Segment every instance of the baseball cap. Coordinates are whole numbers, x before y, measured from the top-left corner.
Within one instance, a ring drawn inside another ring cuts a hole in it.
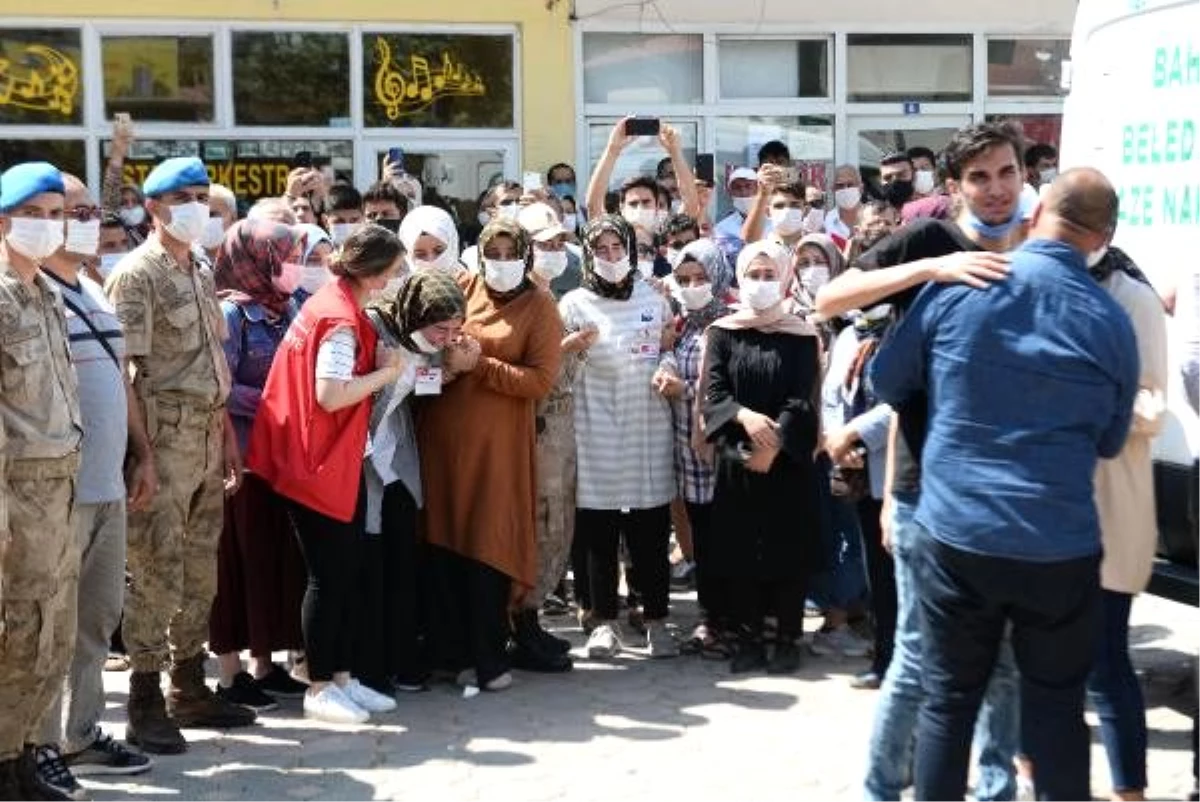
[[[569,233],[562,225],[558,216],[552,207],[545,203],[538,202],[528,205],[521,209],[518,215],[517,222],[535,241],[544,242]]]
[[[731,186],[735,180],[744,179],[756,182],[758,177],[756,171],[747,167],[738,167],[732,171],[727,181],[727,187]]]

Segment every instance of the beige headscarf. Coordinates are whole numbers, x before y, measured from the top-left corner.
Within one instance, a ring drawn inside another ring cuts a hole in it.
[[[789,287],[792,271],[792,254],[787,248],[772,240],[759,240],[744,247],[737,260],[737,275],[740,283],[745,280],[751,264],[756,258],[763,256],[770,260],[778,270],[781,293],[780,301],[765,310],[755,310],[746,302],[741,303],[737,312],[714,321],[713,326],[729,330],[755,329],[768,333],[776,332],[801,336],[816,336],[816,329],[809,323],[797,315],[793,302],[782,293],[782,288]]]

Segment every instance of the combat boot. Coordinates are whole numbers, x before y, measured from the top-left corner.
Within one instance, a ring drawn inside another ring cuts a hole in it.
[[[177,754],[186,751],[187,744],[179,728],[167,717],[165,700],[162,693],[160,672],[132,672],[130,679],[130,691],[127,710],[126,742],[139,747],[144,751],[156,754]]]
[[[204,652],[174,665],[170,673],[171,687],[169,691],[167,703],[168,712],[175,724],[181,727],[222,729],[246,726],[255,723],[256,715],[250,708],[228,702],[216,695],[205,683],[204,670]]]
[[[17,775],[17,758],[0,761],[0,800],[20,800],[24,798]]]

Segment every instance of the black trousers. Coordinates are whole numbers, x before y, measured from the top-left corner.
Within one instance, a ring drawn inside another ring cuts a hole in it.
[[[732,604],[734,621],[740,634],[754,640],[761,638],[765,616],[775,614],[778,622],[777,642],[781,643],[798,640],[803,634],[803,618],[807,587],[807,581],[796,579],[764,581],[741,578],[731,580]]]
[[[693,557],[696,565],[695,572],[698,601],[704,613],[706,623],[711,627],[724,628],[730,626],[732,617],[730,581],[714,572],[711,562],[711,551],[713,535],[711,503],[704,504],[685,502],[689,521],[692,529],[693,547]]]
[[[365,494],[360,487],[357,513],[350,523],[338,521],[294,501],[288,501],[288,511],[297,534],[307,570],[308,580],[301,611],[301,620],[310,679],[319,682],[331,681],[334,673],[352,669],[354,647],[361,618],[359,611],[360,590],[357,586],[359,576],[365,508]]]
[[[478,683],[481,687],[509,669],[506,650],[511,629],[508,612],[511,581],[508,576],[485,564],[436,546],[427,546],[426,559],[429,593],[428,645],[434,667],[456,672],[474,666]]]
[[[874,653],[872,671],[880,677],[884,676],[893,654],[898,608],[894,561],[889,553],[883,548],[880,521],[882,503],[869,497],[859,501],[858,510],[870,595],[870,603],[874,627]]]
[[[670,505],[645,509],[636,509],[625,512],[614,510],[577,509],[575,537],[586,555],[589,608],[600,621],[616,620],[618,612],[618,546],[623,533],[631,561],[631,584],[637,589],[646,620],[658,620],[667,617],[669,610],[669,588],[670,570],[668,548],[670,536]]]
[[[419,586],[422,574],[417,537],[417,507],[414,499],[402,482],[396,482],[386,487],[382,510],[382,532],[378,534],[366,533],[363,539],[359,587],[361,595],[361,626],[358,632],[353,667],[355,675],[373,687],[387,687],[393,677],[407,683],[419,683],[426,673],[421,656],[420,601],[423,595]]]

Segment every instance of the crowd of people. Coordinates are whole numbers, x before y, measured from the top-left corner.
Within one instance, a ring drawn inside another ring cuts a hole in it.
[[[734,210],[712,221],[713,184],[695,176],[673,128],[662,125],[657,171],[609,186],[630,135],[618,121],[581,197],[570,165],[551,166],[542,189],[502,180],[479,197],[477,219],[465,221],[391,161],[365,193],[304,166],[292,171],[286,197],[259,199],[246,213],[194,156],[163,160],[138,187],[120,183],[132,127],[119,125],[99,204],[81,181],[42,161],[10,166],[0,177],[1,534],[0,799],[84,799],[75,775],[144,773],[157,755],[186,751],[185,728],[240,728],[292,697],[313,720],[360,724],[440,680],[472,693],[510,688],[514,671],[567,672],[579,657],[606,661],[627,650],[728,660],[732,673],[794,674],[808,653],[870,659],[853,685],[880,691],[863,790],[868,798],[963,798],[974,731],[980,764],[975,799],[1013,799],[1024,782],[1045,799],[1090,798],[1085,695],[1098,709],[1116,799],[1142,799],[1147,785],[1145,711],[1127,644],[1131,598],[1146,586],[1156,537],[1148,444],[1161,424],[1167,378],[1165,304],[1129,257],[1112,247],[1118,196],[1102,174],[1083,167],[1056,176],[1052,147],[1029,146],[1009,123],[978,123],[956,133],[939,154],[922,148],[884,156],[878,179],[839,165],[829,188],[803,184],[783,143],[763,145],[757,165],[731,168],[724,186]],[[116,632],[130,669],[125,746],[101,730],[103,670]],[[702,620],[682,633],[671,621],[671,587],[695,586]],[[571,601],[587,641],[581,653],[543,625]],[[804,638],[808,610],[824,616],[820,630]],[[205,680],[209,650],[218,657],[215,687]]]

